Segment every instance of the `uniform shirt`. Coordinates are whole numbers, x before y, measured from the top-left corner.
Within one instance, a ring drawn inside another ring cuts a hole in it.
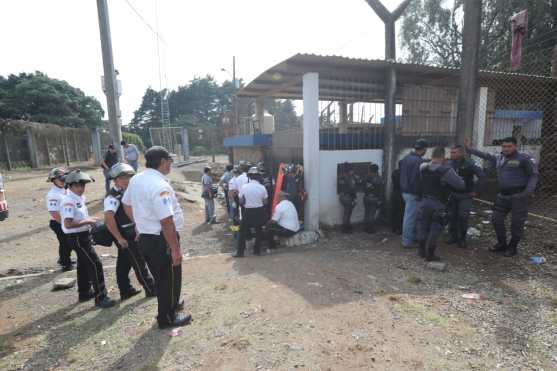
[[[272,220],[277,222],[282,227],[291,231],[296,232],[300,229],[297,211],[293,203],[288,200],[282,200],[276,207],[273,215]]]
[[[419,186],[418,186],[420,175],[420,165],[425,161],[414,152],[412,152],[406,156],[399,162],[400,170],[400,184],[401,192],[416,195],[420,194]]]
[[[243,196],[245,200],[244,208],[259,208],[264,206],[264,202],[268,197],[268,193],[265,187],[256,180],[250,180],[249,183],[243,185],[240,190],[239,194],[240,200]]]
[[[240,191],[244,185],[250,182],[249,178],[248,178],[246,173],[242,173],[242,174],[234,178],[234,187],[233,189]]]
[[[137,161],[139,156],[139,153],[137,148],[136,145],[132,144],[127,144],[127,148],[124,148],[125,156],[128,161]]]
[[[501,153],[494,155],[469,148],[467,151],[471,154],[477,156],[490,162],[495,168],[497,172],[498,183],[502,192],[523,188],[523,192],[528,195],[534,193],[537,183],[539,175],[537,165],[534,159],[527,154],[517,152],[507,157]]]
[[[454,160],[449,161],[449,165],[453,168],[458,175],[462,177],[466,184],[466,188],[464,191],[456,192],[457,193],[469,193],[471,192],[478,193],[484,188],[485,182],[485,174],[482,168],[476,165],[472,160],[467,159],[463,159],[458,161]],[[473,181],[475,177],[477,180]]]
[[[58,187],[54,184],[49,191],[46,196],[46,207],[49,212],[56,212],[60,213],[63,198],[67,195],[66,189]]]
[[[85,225],[77,228],[66,228],[64,222],[67,219],[73,219],[74,222],[78,222],[83,220],[89,218],[88,210],[86,206],[86,198],[83,196],[79,196],[69,190],[66,195],[62,199],[62,204],[60,209],[62,230],[66,234],[84,232],[89,231],[89,225]]]
[[[116,153],[112,153],[109,151],[108,151],[105,153],[104,160],[109,169],[118,162],[118,154]]]
[[[236,186],[236,182],[237,176],[234,176],[229,180],[228,185],[228,189],[229,191],[238,190],[238,188]]]
[[[227,189],[229,188],[229,183],[233,177],[232,171],[226,171],[222,176],[220,179],[219,184],[220,185]]]
[[[116,213],[120,205],[120,201],[113,196],[109,194],[104,200],[104,212],[112,211],[112,212]],[[117,188],[114,189],[118,190]]]
[[[161,232],[161,226],[160,221],[172,215],[177,232],[181,230],[183,226],[183,213],[176,197],[175,193],[165,176],[155,169],[148,168],[144,171],[132,177],[128,187],[122,199],[123,204],[133,207],[133,215],[137,230],[141,234],[148,234],[159,235]]]

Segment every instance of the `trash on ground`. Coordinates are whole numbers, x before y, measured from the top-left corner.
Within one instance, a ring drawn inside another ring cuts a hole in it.
[[[318,282],[308,282],[307,284],[311,286],[319,287],[323,287],[321,286],[323,285]]]
[[[481,235],[481,231],[478,229],[473,227],[469,227],[467,232],[467,236],[473,238],[479,238]]]
[[[53,283],[53,290],[60,290],[69,289],[75,286],[76,280],[75,278],[62,278],[55,280]]]
[[[289,247],[301,246],[311,244],[317,242],[319,239],[319,234],[314,231],[301,231],[293,236],[288,238],[284,242],[284,244]]]
[[[461,296],[466,299],[478,300],[482,300],[485,298],[483,294],[479,293],[466,293]]]
[[[174,337],[181,336],[183,334],[183,330],[178,328],[174,328],[176,329],[172,329],[169,333],[169,336]]]
[[[443,262],[428,262],[427,265],[428,268],[434,270],[443,272],[446,271],[447,267],[447,263]]]
[[[488,225],[486,224],[491,224],[491,221],[487,220],[483,220],[482,223],[483,224]]]
[[[99,343],[104,346],[105,345],[107,344],[107,341],[105,340],[103,340]]]
[[[542,264],[546,262],[546,261],[545,257],[541,256],[534,256],[532,257],[531,258],[531,262],[534,264]]]

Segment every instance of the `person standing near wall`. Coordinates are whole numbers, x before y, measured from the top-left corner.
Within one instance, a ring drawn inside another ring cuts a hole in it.
[[[425,258],[426,261],[437,261],[441,259],[435,253],[437,241],[439,237],[446,225],[447,217],[446,205],[451,190],[465,190],[465,183],[456,173],[453,168],[445,164],[445,151],[444,147],[437,147],[433,150],[431,162],[421,164],[419,169],[420,173],[419,181],[420,185],[422,201],[418,206],[417,219],[417,228],[416,235],[419,244],[418,251],[419,256]]]
[[[215,207],[213,187],[213,182],[211,174],[211,167],[204,167],[204,173],[201,180],[202,186],[202,198],[204,199],[205,207],[205,223],[209,224],[213,224],[216,222]]]
[[[339,201],[343,207],[342,230],[343,233],[349,233],[352,231],[351,216],[356,203],[355,201],[357,196],[357,187],[359,180],[356,176],[352,165],[346,162],[342,166],[342,173],[338,183],[339,189]]]
[[[118,157],[117,151],[114,145],[110,144],[107,151],[104,156],[103,160],[101,162],[101,166],[103,170],[103,174],[105,178],[105,195],[108,195],[110,190],[110,178],[109,174],[110,168],[114,165],[119,162]]]
[[[127,143],[125,140],[121,141],[121,145],[123,146],[125,160],[137,173],[138,167],[139,152],[136,145],[132,143]]]
[[[403,198],[405,202],[405,209],[403,221],[402,240],[402,244],[404,248],[410,248],[415,247],[415,223],[417,216],[417,212],[420,202],[420,192],[419,188],[420,170],[420,165],[424,162],[423,157],[427,151],[428,143],[423,139],[418,139],[414,146],[414,150],[403,158],[400,162],[400,186]]]
[[[465,151],[463,146],[457,145],[452,148],[450,156],[451,160],[449,164],[465,182],[466,188],[462,191],[455,190],[451,193],[448,206],[449,220],[449,228],[450,240],[446,242],[449,244],[456,244],[460,248],[467,248],[466,242],[469,217],[472,205],[472,199],[483,189],[485,180],[485,175],[482,169],[469,159],[465,158]]]
[[[61,266],[63,271],[68,271],[72,269],[71,253],[72,249],[68,242],[65,234],[62,229],[60,210],[62,206],[62,201],[66,194],[65,184],[64,180],[65,170],[62,168],[54,168],[49,173],[47,181],[53,184],[46,196],[46,206],[51,218],[49,225],[50,229],[55,233],[59,244],[58,250],[59,254],[58,264]]]
[[[528,201],[535,191],[539,175],[538,168],[534,158],[527,154],[518,152],[516,138],[512,137],[502,139],[501,148],[501,153],[494,155],[477,150],[470,147],[471,139],[465,139],[465,147],[467,152],[488,161],[497,171],[497,175],[499,191],[493,207],[492,221],[497,238],[497,244],[490,250],[494,252],[502,252],[507,257],[511,257],[517,254],[517,247],[523,235],[524,227],[528,213]],[[505,218],[511,212],[511,238],[508,243],[505,225]]]
[[[104,276],[103,266],[91,242],[90,227],[97,222],[97,218],[91,217],[89,215],[84,194],[87,184],[94,181],[89,175],[79,170],[74,170],[65,176],[65,182],[68,187],[68,194],[63,198],[61,212],[62,228],[72,249],[77,252],[77,278],[79,297],[80,302],[95,298],[95,305],[102,308],[108,308],[114,306],[115,302],[108,297]],[[91,293],[91,283],[93,287],[93,291]]]
[[[363,199],[364,207],[364,228],[367,233],[374,233],[375,229],[376,215],[380,209],[383,195],[383,183],[382,178],[378,175],[379,168],[377,164],[371,163],[369,167],[369,171],[364,181],[364,195]]]

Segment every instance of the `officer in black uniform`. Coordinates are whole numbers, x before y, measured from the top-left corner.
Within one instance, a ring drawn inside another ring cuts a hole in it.
[[[156,296],[153,279],[147,268],[146,262],[137,245],[136,238],[135,225],[126,214],[121,202],[122,198],[132,176],[136,174],[132,166],[122,163],[118,163],[110,169],[109,174],[114,183],[107,196],[104,202],[105,223],[115,242],[118,249],[118,253],[116,265],[116,273],[117,283],[119,288],[121,300],[125,300],[142,292],[132,286],[129,277],[129,273],[132,267],[138,281],[143,287],[147,297],[152,297]]]
[[[450,239],[446,242],[449,244],[456,244],[460,248],[466,248],[466,240],[469,216],[472,204],[472,198],[476,196],[483,188],[485,181],[485,175],[482,169],[469,159],[465,158],[465,151],[463,146],[457,145],[451,149],[451,160],[449,164],[464,181],[466,186],[465,190],[461,191],[453,191],[450,196],[448,207],[449,223],[449,229]]]
[[[343,233],[349,233],[353,230],[350,222],[352,213],[356,203],[357,194],[358,178],[354,172],[353,166],[347,162],[345,162],[342,167],[342,173],[338,183],[338,187],[339,199],[344,209],[343,213],[342,230]]]
[[[446,208],[446,204],[451,189],[458,190],[465,190],[465,184],[463,179],[458,176],[452,167],[445,164],[445,149],[442,147],[437,147],[433,150],[431,162],[420,164],[420,177],[419,188],[422,200],[418,209],[417,228],[417,237],[419,245],[418,254],[428,261],[437,261],[441,259],[435,255],[436,243],[446,224],[447,215]]]
[[[368,233],[374,233],[375,229],[376,215],[382,203],[383,183],[382,179],[378,173],[379,168],[377,164],[371,163],[369,167],[369,171],[364,181],[364,195],[363,199],[364,207],[364,219],[365,231]]]
[[[470,148],[470,139],[466,140],[465,145],[468,152],[490,162],[497,172],[499,191],[493,208],[492,221],[498,242],[491,250],[495,252],[503,252],[505,256],[510,257],[517,254],[517,247],[523,235],[524,227],[528,212],[528,199],[535,191],[539,175],[537,165],[534,159],[527,154],[518,152],[516,138],[508,137],[502,140],[500,154],[493,155]],[[505,218],[511,211],[511,239],[508,244],[505,225]]]

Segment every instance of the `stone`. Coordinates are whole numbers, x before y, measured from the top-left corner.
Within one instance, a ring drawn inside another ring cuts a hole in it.
[[[62,278],[55,280],[53,284],[53,290],[62,290],[71,288],[75,286],[76,280],[77,279],[71,278]]]
[[[434,270],[442,272],[446,271],[447,267],[447,263],[443,262],[428,262],[427,265],[428,268]]]
[[[289,247],[292,247],[306,245],[314,243],[318,241],[320,236],[317,232],[311,231],[301,231],[293,236],[288,238],[284,241],[284,244]]]

